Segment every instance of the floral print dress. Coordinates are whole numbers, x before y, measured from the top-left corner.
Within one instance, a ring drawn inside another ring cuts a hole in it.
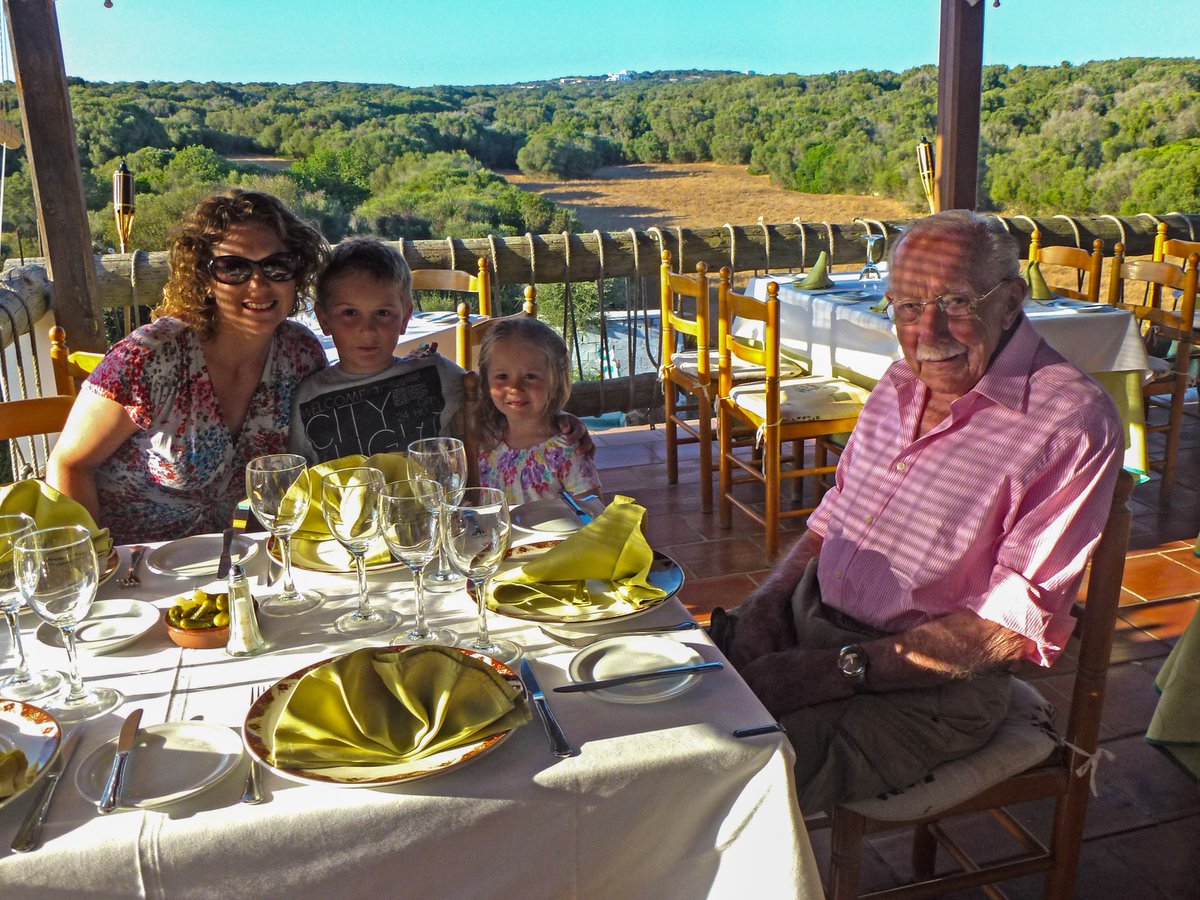
[[[594,462],[563,435],[557,435],[528,449],[512,449],[503,441],[490,451],[481,451],[479,455],[479,472],[481,485],[502,489],[510,506],[556,495],[563,490],[576,494],[600,491],[600,480]]]
[[[265,454],[285,452],[293,394],[301,379],[327,365],[323,349],[311,331],[291,321],[283,323],[275,333],[259,385],[252,396],[240,434],[232,436],[221,415],[197,333],[178,320],[167,317],[137,329],[109,351],[82,388],[121,404],[138,429],[95,472],[102,521],[117,543],[169,540],[195,534],[221,531],[229,525],[234,507],[245,495],[244,468],[249,459]]]

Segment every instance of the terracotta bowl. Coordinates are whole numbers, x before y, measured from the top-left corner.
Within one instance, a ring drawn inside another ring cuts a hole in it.
[[[169,638],[179,646],[192,649],[212,649],[224,647],[228,641],[230,630],[229,626],[212,627],[196,629],[184,629],[173,626],[168,623],[166,626]]]

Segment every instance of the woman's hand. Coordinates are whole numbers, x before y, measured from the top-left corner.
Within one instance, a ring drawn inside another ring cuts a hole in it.
[[[560,411],[558,418],[560,433],[566,437],[572,444],[576,444],[587,459],[594,459],[596,448],[586,425],[575,415]]]

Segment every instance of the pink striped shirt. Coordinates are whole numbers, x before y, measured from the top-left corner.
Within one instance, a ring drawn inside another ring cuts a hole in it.
[[[1069,612],[1085,565],[1106,520],[1122,448],[1122,430],[1107,392],[1048,347],[1023,316],[1014,334],[973,390],[953,402],[948,418],[922,437],[916,435],[928,390],[903,360],[892,365],[869,397],[838,466],[835,483],[807,524],[823,540],[817,569],[824,602],[866,624],[894,633],[965,608],[1027,637],[1038,645],[1032,659],[1048,666],[1068,640],[1074,623]]]

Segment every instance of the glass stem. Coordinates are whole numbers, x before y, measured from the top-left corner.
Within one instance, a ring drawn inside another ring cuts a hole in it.
[[[358,553],[354,554],[356,566],[359,596],[359,605],[357,614],[359,618],[365,619],[370,616],[370,608],[367,590],[366,572],[365,553]]]
[[[284,567],[281,596],[288,599],[296,598],[297,593],[293,580],[290,550],[290,534],[279,536],[281,551]]]
[[[74,626],[60,627],[66,646],[69,664],[70,691],[64,702],[68,705],[78,704],[87,699],[87,693],[79,673],[78,661]]]
[[[424,583],[423,566],[412,567],[414,586],[416,613],[416,622],[413,633],[420,638],[428,637],[429,631],[427,624],[424,605]]]
[[[32,681],[21,639],[18,617],[18,613],[15,609],[11,611],[6,609],[4,613],[6,618],[17,657],[17,666],[9,681],[11,685],[22,685]]]
[[[474,582],[478,607],[478,630],[477,645],[481,647],[491,647],[491,640],[487,623],[487,606],[486,599],[489,582],[489,578],[485,577]]]

